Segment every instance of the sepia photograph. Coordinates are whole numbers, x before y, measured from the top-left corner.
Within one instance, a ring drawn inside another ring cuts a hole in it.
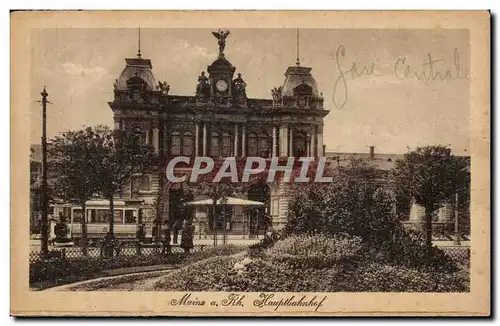
[[[153,310],[153,314],[221,312],[250,313],[252,308],[263,313],[321,313],[334,315],[343,294],[351,304],[356,300],[349,295],[406,296],[430,294],[445,301],[448,295],[465,299],[479,295],[477,315],[490,310],[485,299],[489,297],[489,137],[489,112],[489,96],[478,95],[470,85],[486,79],[490,72],[478,70],[472,60],[481,61],[474,49],[488,49],[489,43],[478,44],[469,27],[442,28],[430,26],[412,28],[304,25],[252,27],[220,22],[211,16],[211,28],[196,25],[164,27],[133,23],[125,27],[84,26],[70,27],[32,25],[25,34],[30,48],[24,55],[29,63],[24,80],[23,146],[29,151],[29,169],[20,171],[28,183],[22,193],[22,223],[13,226],[13,241],[27,247],[16,260],[26,260],[16,280],[24,283],[30,296],[97,298],[103,293],[122,296],[126,292],[139,292],[162,301],[164,311]],[[345,313],[391,313],[391,307],[366,310],[345,308]],[[470,13],[472,20],[489,27],[489,16],[484,12]],[[467,311],[447,305],[442,312],[456,315]],[[475,267],[484,278],[473,288]],[[105,296],[96,315],[107,315]],[[397,314],[405,314],[400,305],[387,302]],[[439,305],[426,312],[439,315]],[[483,254],[481,261],[471,256]],[[32,310],[19,309],[21,315]]]

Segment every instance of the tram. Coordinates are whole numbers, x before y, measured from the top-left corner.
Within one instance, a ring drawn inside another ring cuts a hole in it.
[[[55,223],[63,215],[68,223],[69,235],[76,243],[82,236],[81,220],[85,215],[87,228],[87,237],[91,242],[102,240],[109,230],[109,216],[110,212],[108,200],[88,200],[86,204],[85,214],[83,214],[81,206],[76,204],[51,204],[53,212],[53,219]],[[130,240],[131,241],[135,239],[138,226],[144,214],[145,206],[141,204],[131,204],[121,200],[116,200],[114,203],[114,234],[117,239],[124,241]],[[146,238],[152,238],[151,223],[147,223],[144,230]]]

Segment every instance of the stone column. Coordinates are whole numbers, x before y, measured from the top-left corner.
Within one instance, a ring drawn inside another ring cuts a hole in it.
[[[285,124],[283,124],[280,128],[280,156],[287,156],[288,136],[288,126]]]
[[[246,147],[246,127],[243,123],[242,128],[242,155],[244,158],[247,154]]]
[[[159,153],[159,131],[157,123],[155,123],[153,127],[153,136],[152,134],[153,141],[154,153],[157,154]]]
[[[322,157],[320,156],[324,156],[323,149],[323,125],[319,125],[321,126],[318,126],[317,135],[317,156]]]
[[[204,122],[203,125],[203,156],[207,156],[207,129],[206,122]]]
[[[238,131],[238,124],[235,123],[234,136],[234,157],[237,157],[238,155],[238,144],[239,146],[238,139],[239,136]]]
[[[199,155],[199,124],[197,121],[195,124],[195,138],[194,155],[195,157]]]
[[[311,154],[312,157],[316,157],[316,126],[313,125],[312,127],[311,140],[311,144],[310,148]]]
[[[278,148],[277,139],[277,126],[275,125],[273,125],[273,129],[272,138],[273,136],[272,143],[272,157],[277,157],[277,146]]]
[[[288,156],[292,156],[294,155],[293,150],[293,130],[292,126],[289,126],[289,145]]]
[[[121,130],[120,121],[119,119],[115,118],[114,121],[114,129],[117,130]]]
[[[310,145],[310,136],[311,135],[307,134],[306,139],[306,156],[309,157],[311,156]]]
[[[168,131],[168,127],[166,123],[164,124],[163,133],[164,135],[163,140],[164,156],[168,156],[170,154],[170,150],[169,143],[170,135]]]

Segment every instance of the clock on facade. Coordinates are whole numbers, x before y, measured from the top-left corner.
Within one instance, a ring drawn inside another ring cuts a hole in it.
[[[216,87],[219,92],[223,92],[227,91],[228,87],[228,85],[226,81],[222,79],[221,79],[216,82]]]

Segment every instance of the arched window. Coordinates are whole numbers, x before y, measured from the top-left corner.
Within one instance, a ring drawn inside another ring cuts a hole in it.
[[[222,156],[225,157],[231,156],[231,137],[229,133],[223,133],[222,138]]]
[[[252,132],[249,136],[248,141],[248,156],[257,156],[258,154],[258,148],[257,139],[257,135],[253,133]]]
[[[183,155],[188,156],[192,156],[193,154],[193,140],[192,133],[188,131],[185,131],[183,135]]]
[[[307,154],[307,148],[306,137],[305,135],[301,133],[297,133],[296,137],[295,135],[293,150],[293,154],[295,157],[299,157],[306,156]]]
[[[180,132],[176,131],[173,131],[171,135],[171,155],[181,155],[181,136]]]
[[[211,142],[210,155],[214,157],[219,157],[221,153],[220,150],[220,138],[219,133],[215,132],[212,132],[211,135]]]
[[[260,156],[265,158],[269,157],[269,138],[267,134],[262,134],[260,135],[259,136],[259,142],[258,146],[259,150],[259,154]]]

